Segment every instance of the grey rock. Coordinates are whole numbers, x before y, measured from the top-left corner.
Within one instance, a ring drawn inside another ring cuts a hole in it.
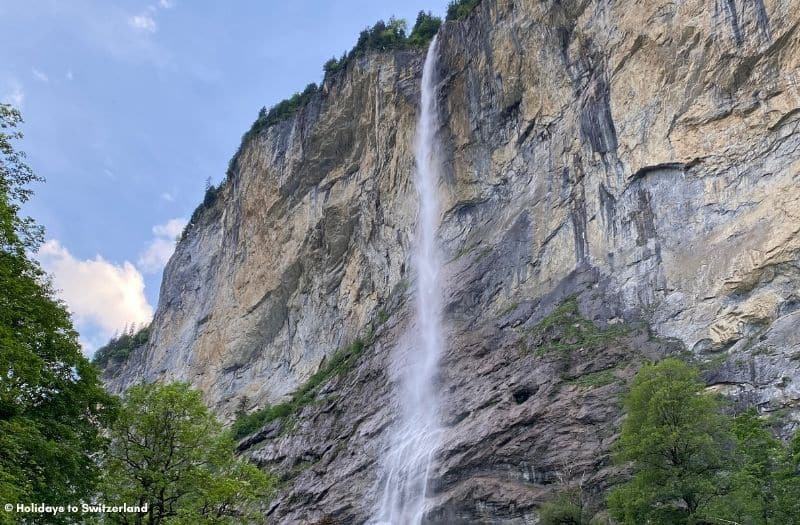
[[[684,349],[705,366],[709,387],[730,395],[738,404],[780,416],[779,433],[787,436],[800,422],[800,363],[797,332],[800,278],[800,10],[794,1],[721,2],[537,1],[484,0],[466,20],[446,23],[440,31],[442,139],[447,151],[440,236],[445,254],[447,347],[439,380],[447,429],[432,477],[428,523],[536,524],[536,508],[562,480],[585,479],[587,490],[598,495],[620,473],[608,455],[621,418],[620,395],[640,362]],[[150,344],[103,376],[115,392],[141,380],[186,380],[202,389],[209,404],[228,422],[241,404],[251,410],[286,398],[338,348],[373,331],[371,342],[351,372],[322,386],[316,402],[305,406],[288,429],[261,432],[241,445],[244,454],[287,479],[267,514],[278,523],[363,523],[378,497],[380,462],[397,408],[393,362],[409,350],[404,334],[413,328],[413,271],[409,258],[416,214],[412,148],[423,54],[421,50],[368,54],[328,81],[307,108],[249,141],[219,198],[181,242],[166,269]],[[527,352],[531,330],[562,301],[575,295],[583,315],[601,327],[628,326],[628,335],[562,354]]]

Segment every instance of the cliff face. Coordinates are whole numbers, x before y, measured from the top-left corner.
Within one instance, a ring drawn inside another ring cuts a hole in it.
[[[346,76],[339,76],[293,119],[279,123],[245,144],[237,162],[235,176],[223,187],[215,203],[179,244],[166,268],[149,346],[126,363],[107,384],[119,390],[143,378],[165,378],[190,381],[206,391],[208,402],[222,415],[229,415],[241,404],[253,406],[282,397],[313,373],[326,355],[352,341],[408,273],[407,254],[416,214],[411,147],[413,139],[421,57],[411,52],[373,56],[354,63]]]
[[[532,1],[484,0],[466,20],[444,24],[439,37],[441,140],[449,156],[441,189],[444,210],[440,235],[445,256],[447,349],[439,379],[446,432],[431,481],[431,522],[534,523],[536,506],[559,479],[584,476],[590,490],[600,491],[616,473],[607,456],[620,418],[619,395],[640,362],[677,351],[703,364],[709,385],[743,404],[782,416],[777,430],[786,432],[800,421],[800,69],[800,5],[795,1]],[[254,461],[283,473],[287,482],[268,513],[280,523],[314,522],[327,517],[345,523],[364,521],[377,497],[380,461],[397,408],[393,393],[398,360],[409,350],[404,334],[413,326],[413,270],[408,262],[417,211],[412,152],[423,51],[369,54],[329,81],[305,109],[246,143],[232,178],[216,202],[180,244],[167,267],[150,343],[104,376],[116,391],[143,379],[180,379],[198,385],[221,417],[276,401],[295,390],[332,352],[360,336],[370,343],[350,371],[323,384],[311,403],[290,421],[277,421],[241,446]]]

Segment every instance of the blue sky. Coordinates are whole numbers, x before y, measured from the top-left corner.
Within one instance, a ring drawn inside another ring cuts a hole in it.
[[[412,23],[421,8],[443,16],[447,0],[243,1],[152,0],[148,1],[4,0],[0,5],[0,33],[4,59],[0,62],[0,100],[17,105],[23,111],[25,139],[19,146],[27,152],[29,163],[48,182],[35,185],[36,194],[26,211],[46,227],[48,240],[38,255],[72,311],[87,354],[128,322],[145,322],[155,310],[163,265],[174,245],[174,238],[201,198],[207,177],[218,183],[223,178],[229,159],[262,106],[269,106],[310,83],[321,81],[323,61],[352,47],[361,29],[393,14]]]

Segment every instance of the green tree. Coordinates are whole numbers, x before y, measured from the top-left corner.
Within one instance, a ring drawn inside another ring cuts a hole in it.
[[[233,441],[203,403],[199,392],[184,383],[164,384],[156,383],[132,387],[125,393],[118,417],[110,432],[111,443],[105,465],[107,471],[102,493],[103,501],[125,502],[131,505],[147,505],[147,512],[110,515],[106,519],[115,523],[156,525],[160,524],[235,523],[259,521],[258,503],[266,501],[275,488],[275,480],[253,465],[235,457]]]
[[[442,23],[441,18],[433,16],[430,12],[420,11],[408,39],[410,44],[414,46],[422,47],[426,46],[438,31]]]
[[[43,233],[33,220],[20,216],[20,206],[32,196],[28,183],[40,180],[25,163],[25,153],[15,150],[13,142],[23,137],[16,127],[22,122],[21,114],[10,105],[0,104],[0,379],[0,502],[46,502],[50,504],[74,504],[90,495],[98,474],[94,455],[103,445],[99,430],[114,404],[102,388],[95,369],[82,355],[77,336],[66,308],[56,297],[51,284],[37,262],[28,256],[40,246]],[[0,512],[0,523],[11,521],[12,515]]]
[[[787,446],[772,434],[765,420],[758,415],[754,408],[734,417],[732,424],[735,439],[734,462],[730,477],[730,492],[712,504],[711,515],[742,525],[795,525],[800,517],[800,473],[797,462],[792,453],[792,443],[798,442],[798,434]]]
[[[458,20],[466,17],[480,4],[480,0],[452,0],[448,5],[447,9],[446,20]]]
[[[706,392],[696,370],[681,361],[667,359],[656,364],[646,365],[639,371],[625,400],[626,417],[618,443],[618,460],[632,463],[632,479],[613,490],[608,497],[609,508],[613,516],[624,524],[694,524],[718,522],[708,512],[716,498],[726,491],[733,441],[727,420],[720,412],[720,402],[717,397]]]
[[[782,443],[774,437],[758,416],[755,410],[751,409],[735,417],[732,426],[736,444],[734,455],[735,465],[731,475],[731,491],[715,505],[714,515],[749,524],[758,524],[763,525],[777,523],[779,474],[782,469],[782,464],[785,459],[785,450]]]
[[[336,57],[332,57],[323,64],[323,70],[326,77],[331,74],[335,73],[340,69],[340,65],[339,61]]]
[[[101,368],[105,368],[110,363],[125,361],[133,350],[147,343],[149,339],[150,331],[150,326],[146,325],[141,327],[138,331],[131,333],[131,330],[123,331],[121,335],[116,335],[105,345],[96,351],[92,360],[93,364]]]
[[[783,460],[775,475],[776,481],[776,522],[783,524],[796,523],[800,514],[800,430],[797,430],[784,452]]]
[[[342,70],[346,67],[349,60],[348,52],[345,50],[340,58],[333,57],[324,63],[323,67],[324,75],[325,80],[330,76]]]

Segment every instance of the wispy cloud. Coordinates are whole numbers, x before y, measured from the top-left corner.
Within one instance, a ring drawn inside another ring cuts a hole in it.
[[[5,82],[3,88],[1,101],[12,105],[18,108],[21,107],[25,99],[25,93],[22,85],[17,79],[12,77]]]
[[[173,194],[169,192],[163,192],[160,196],[161,199],[165,201],[170,203],[175,201],[175,198]]]
[[[36,68],[32,68],[32,73],[35,78],[40,81],[45,83],[49,82],[49,77],[44,73]]]
[[[155,33],[157,29],[157,25],[155,20],[151,14],[147,13],[140,14],[129,17],[128,22],[130,26],[137,30],[149,33]]]
[[[175,218],[164,224],[154,226],[152,230],[154,235],[147,247],[140,255],[137,264],[142,271],[146,273],[156,273],[162,270],[173,253],[175,248],[176,241],[185,227],[187,221],[182,218]]]
[[[71,69],[70,69],[66,71],[65,78],[69,81],[71,81],[75,78]]]
[[[158,27],[156,20],[156,16],[158,8],[165,9],[170,9],[174,7],[174,4],[173,0],[159,0],[157,5],[150,5],[145,8],[145,11],[137,15],[131,16],[127,19],[130,26],[137,30],[149,33],[154,33],[157,31]]]
[[[167,44],[159,39],[160,34],[167,29],[169,14],[182,6],[176,0],[151,0],[133,7],[117,2],[99,2],[87,0],[75,0],[71,2],[17,2],[18,7],[13,8],[26,17],[36,18],[43,28],[48,24],[55,24],[69,35],[70,39],[83,43],[107,54],[115,60],[137,63],[147,63],[159,69],[169,71],[183,70],[187,65],[181,63]],[[47,73],[51,82],[58,78],[72,80],[70,72],[47,71],[40,68],[41,72]],[[6,95],[2,80],[4,71],[0,71],[0,96]],[[0,70],[5,66],[0,63]]]
[[[134,10],[128,9],[114,2],[94,2],[87,0],[77,0],[70,2],[31,2],[23,4],[29,15],[49,19],[41,23],[55,24],[69,34],[70,38],[106,53],[114,59],[139,63],[150,63],[158,68],[166,67],[172,62],[171,54],[154,37],[159,33],[158,14],[157,0],[150,0],[152,5]],[[69,81],[71,76],[68,70],[66,77]]]
[[[58,240],[50,239],[40,249],[37,256],[45,270],[52,275],[60,296],[66,303],[73,315],[78,329],[84,336],[81,341],[93,340],[97,341],[108,340],[115,332],[132,323],[139,324],[149,322],[153,314],[153,309],[144,295],[144,278],[134,265],[126,261],[121,264],[115,264],[98,255],[93,259],[82,260],[75,257]],[[97,327],[92,335],[91,327]]]

